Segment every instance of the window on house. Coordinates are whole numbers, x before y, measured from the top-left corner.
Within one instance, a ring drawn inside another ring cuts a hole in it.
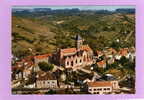
[[[75,63],[77,64],[77,58]]]
[[[86,56],[84,56],[83,61],[86,61]]]
[[[71,63],[71,66],[73,66],[73,60]]]
[[[103,90],[100,88],[98,89],[97,90],[101,91],[99,90]]]
[[[67,60],[67,65],[69,65],[69,62]]]

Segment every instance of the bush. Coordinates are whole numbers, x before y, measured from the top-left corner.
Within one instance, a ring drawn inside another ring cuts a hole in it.
[[[50,71],[55,67],[51,64],[49,64],[45,62],[40,62],[38,65],[42,71],[48,72],[46,71]]]
[[[56,94],[56,91],[55,91],[51,89],[49,91],[44,94]]]

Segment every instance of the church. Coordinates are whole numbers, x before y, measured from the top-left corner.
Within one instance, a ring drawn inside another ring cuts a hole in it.
[[[90,45],[83,45],[83,40],[80,35],[76,35],[75,42],[76,40],[76,46],[75,48],[71,48],[59,49],[55,55],[55,60],[57,63],[57,64],[66,68],[73,68],[81,66],[91,65],[93,62],[93,50],[88,46]]]

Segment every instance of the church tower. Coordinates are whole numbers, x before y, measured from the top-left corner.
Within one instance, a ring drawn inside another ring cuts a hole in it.
[[[76,48],[79,49],[80,49],[80,48],[83,44],[83,40],[80,36],[80,35],[77,34],[76,37]]]

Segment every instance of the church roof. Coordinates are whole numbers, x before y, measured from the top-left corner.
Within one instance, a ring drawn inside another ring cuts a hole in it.
[[[67,48],[65,49],[61,49],[61,52],[64,53],[73,53],[77,51],[76,48]]]
[[[82,40],[82,39],[80,35],[76,35],[76,40]]]
[[[61,51],[63,54],[72,53],[76,53],[77,51],[77,49],[75,48],[67,48],[65,49],[61,49]],[[92,51],[92,49],[87,45],[82,45],[80,48],[80,50],[85,51]]]
[[[92,49],[87,45],[83,45],[79,48],[82,50],[88,51],[92,51]]]
[[[43,59],[53,55],[49,54],[45,54],[43,55],[38,55],[33,58],[39,59]]]

